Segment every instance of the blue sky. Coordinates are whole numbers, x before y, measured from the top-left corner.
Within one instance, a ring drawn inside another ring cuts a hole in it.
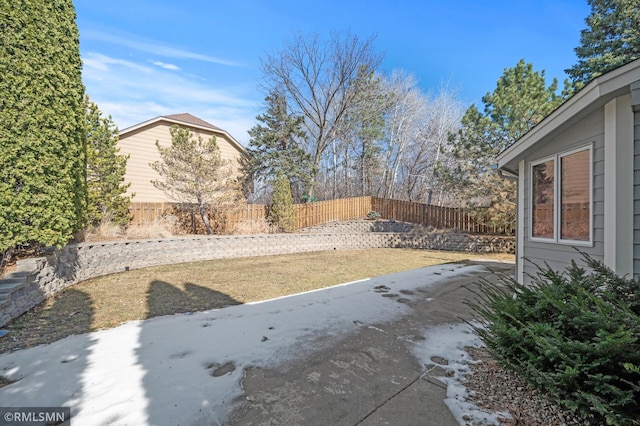
[[[281,50],[285,42],[297,33],[316,33],[325,38],[332,32],[350,31],[363,39],[375,35],[375,49],[384,55],[381,72],[402,69],[414,75],[423,91],[436,91],[443,83],[458,90],[460,99],[466,104],[480,104],[482,95],[493,90],[504,69],[514,66],[522,57],[537,70],[546,70],[547,78],[565,79],[564,70],[576,62],[574,51],[590,9],[585,0],[454,0],[450,1],[414,0],[326,0],[320,1],[260,0],[207,1],[129,0],[75,0],[79,30],[84,82],[87,92],[105,114],[110,114],[121,129],[160,115],[188,112],[225,129],[244,145],[248,144],[247,130],[254,125],[265,95],[260,88],[260,59]]]

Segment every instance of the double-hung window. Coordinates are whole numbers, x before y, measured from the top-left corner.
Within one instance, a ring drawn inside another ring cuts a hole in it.
[[[557,242],[578,245],[590,245],[592,241],[592,150],[590,146],[570,151],[536,161],[531,163],[530,172],[530,208],[529,235],[530,239],[536,241]]]

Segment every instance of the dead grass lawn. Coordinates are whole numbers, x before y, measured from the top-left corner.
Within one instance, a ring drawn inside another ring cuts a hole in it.
[[[481,257],[513,261],[513,255],[478,255],[454,252],[399,249],[370,249],[363,250],[335,251],[221,260],[163,266],[130,271],[96,278],[74,285],[5,326],[11,332],[0,340],[0,353],[55,341],[67,336],[116,326],[127,321],[143,319],[161,315],[216,309],[231,305],[267,299],[312,290],[355,280],[437,264]]]

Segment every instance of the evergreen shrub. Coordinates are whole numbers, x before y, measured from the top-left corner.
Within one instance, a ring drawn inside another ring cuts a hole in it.
[[[377,212],[372,210],[368,212],[366,216],[366,219],[371,220],[376,220],[380,218],[382,216]]]
[[[278,174],[272,183],[273,189],[273,196],[272,203],[269,209],[269,218],[272,224],[281,231],[286,232],[291,232],[295,230],[296,226],[296,211],[291,191],[290,180],[283,174]]]
[[[482,282],[483,292],[475,302],[468,302],[479,318],[481,326],[473,325],[490,352],[500,363],[523,377],[528,383],[559,403],[581,415],[586,421],[606,422],[611,425],[627,425],[640,424],[640,291],[640,281],[617,276],[612,270],[582,252],[588,271],[574,263],[563,272],[556,272],[547,265],[531,277],[532,283],[526,286],[507,276],[502,276],[498,283]]]

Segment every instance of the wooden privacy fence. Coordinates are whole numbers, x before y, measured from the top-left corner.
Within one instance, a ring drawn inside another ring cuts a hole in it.
[[[151,222],[164,216],[171,213],[173,210],[173,204],[169,203],[159,203],[137,202],[131,202],[129,209],[129,214],[131,223],[136,223]]]
[[[323,201],[295,205],[296,209],[296,226],[298,229],[333,221],[339,221],[363,218],[372,210],[371,203],[371,197],[357,197],[351,198]]]
[[[169,217],[174,217],[177,221],[179,226],[189,233],[206,233],[203,222],[197,210],[188,205],[183,205],[176,203],[160,203],[132,202],[129,209],[131,223],[138,224],[151,223],[158,220],[165,220]],[[217,233],[229,233],[236,229],[242,224],[264,224],[268,214],[268,207],[264,205],[248,204],[242,207],[220,211],[209,210],[210,219]]]
[[[304,204],[296,204],[296,229],[312,226],[328,222],[364,218],[371,209],[371,197],[351,198],[316,202]],[[146,203],[132,202],[129,211],[132,223],[148,223],[170,215],[177,217],[183,228],[193,233],[203,232],[204,228],[199,214],[193,209],[173,203]],[[256,204],[248,204],[243,207],[215,212],[210,210],[210,218],[212,222],[216,222],[216,231],[223,233],[230,232],[244,224],[260,222],[265,223],[268,216],[268,206]]]
[[[419,224],[440,229],[455,229],[478,234],[490,234],[511,235],[515,234],[515,211],[512,220],[505,224],[496,224],[491,222],[485,209],[471,209],[455,207],[444,207],[413,202],[372,197],[371,209],[379,213],[382,218]]]
[[[515,226],[511,223],[502,226],[490,225],[485,214],[478,210],[434,206],[420,203],[366,196],[301,204],[296,204],[296,228],[298,229],[330,222],[365,218],[370,211],[376,211],[384,219],[393,219],[400,222],[408,222],[441,229],[457,229],[473,233],[513,235]],[[157,219],[171,215],[178,217],[182,226],[192,233],[204,232],[199,214],[194,210],[170,203],[142,203],[132,202],[130,209],[130,216],[133,223],[151,222]],[[215,212],[211,210],[211,218],[216,224],[216,232],[229,233],[243,224],[260,223],[265,224],[268,216],[268,206],[248,203],[245,207]]]

